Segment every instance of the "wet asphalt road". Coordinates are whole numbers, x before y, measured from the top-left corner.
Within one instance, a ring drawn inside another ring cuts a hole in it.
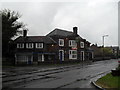
[[[110,72],[110,70],[116,68],[118,64],[117,59],[113,60],[110,60],[100,61],[89,63],[85,63],[71,66],[57,67],[48,68],[44,68],[38,69],[40,68],[34,69],[33,67],[33,70],[28,72],[26,72],[23,70],[25,72],[19,73],[13,73],[6,75],[3,76],[3,87],[8,88],[53,88],[57,89],[64,88],[92,88],[96,90],[96,89],[91,83],[91,81],[93,81],[102,76]]]

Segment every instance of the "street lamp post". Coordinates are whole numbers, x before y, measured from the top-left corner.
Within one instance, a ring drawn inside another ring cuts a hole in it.
[[[109,35],[104,35],[102,36],[103,38],[103,61],[104,59],[104,37],[107,37]]]

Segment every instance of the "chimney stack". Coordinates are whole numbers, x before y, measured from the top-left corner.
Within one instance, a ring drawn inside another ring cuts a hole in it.
[[[27,30],[23,30],[23,37],[26,37],[27,35]]]
[[[77,34],[78,27],[77,29],[77,27],[73,27],[73,32],[76,36]]]

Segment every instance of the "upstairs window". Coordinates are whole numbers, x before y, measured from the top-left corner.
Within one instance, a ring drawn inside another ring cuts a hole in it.
[[[43,43],[36,43],[36,48],[43,48]]]
[[[69,40],[69,44],[70,48],[72,46],[77,46],[77,44],[75,40]]]
[[[84,48],[84,42],[80,42],[81,49],[82,48]]]
[[[26,43],[26,48],[33,48],[33,43]]]
[[[17,43],[17,48],[24,48],[24,43]]]
[[[64,46],[64,39],[59,39],[59,46]]]

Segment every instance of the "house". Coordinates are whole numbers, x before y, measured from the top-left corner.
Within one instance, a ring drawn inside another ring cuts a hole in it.
[[[57,63],[64,62],[77,61],[92,60],[93,56],[93,52],[91,48],[90,47],[90,42],[89,42],[85,39],[84,39],[78,35],[78,31],[77,27],[73,27],[73,32],[59,29],[57,28],[52,31],[45,36],[27,36],[27,30],[24,30],[23,36],[18,37],[15,41],[14,40],[16,46],[15,55],[15,60],[16,64],[23,64],[23,63],[27,64],[31,64],[45,62],[50,62]]]
[[[105,59],[118,58],[119,54],[119,47],[117,46],[108,46],[104,47],[104,51],[102,46],[97,46],[97,44],[92,44],[91,47],[94,53],[94,60],[101,60]]]
[[[98,44],[92,44],[91,47],[94,52],[94,57],[100,57],[104,54],[103,53],[101,49],[103,47],[96,45]]]
[[[58,61],[62,62],[62,61],[66,62],[64,61],[80,61],[89,60],[93,58],[93,52],[90,48],[90,42],[89,42],[85,39],[84,39],[78,35],[78,29],[77,27],[73,27],[73,32],[65,30],[59,29],[57,28],[52,31],[45,36],[51,37],[54,41],[56,41],[57,44],[56,49],[56,53],[58,54],[56,54]]]
[[[104,47],[110,49],[112,53],[111,58],[118,58],[119,54],[119,46],[107,46],[109,47]]]
[[[94,57],[94,60],[102,60],[103,58],[103,52],[101,48],[103,47],[101,47],[96,44],[92,44],[91,47],[93,51],[94,55],[93,59]]]
[[[14,41],[16,45],[15,56],[15,63],[18,64],[30,64],[42,62],[48,62],[54,60],[54,58],[56,54],[53,52],[54,48],[53,48],[56,43],[52,38],[45,36],[27,36],[27,32],[28,31],[24,30],[24,35],[19,37]]]

